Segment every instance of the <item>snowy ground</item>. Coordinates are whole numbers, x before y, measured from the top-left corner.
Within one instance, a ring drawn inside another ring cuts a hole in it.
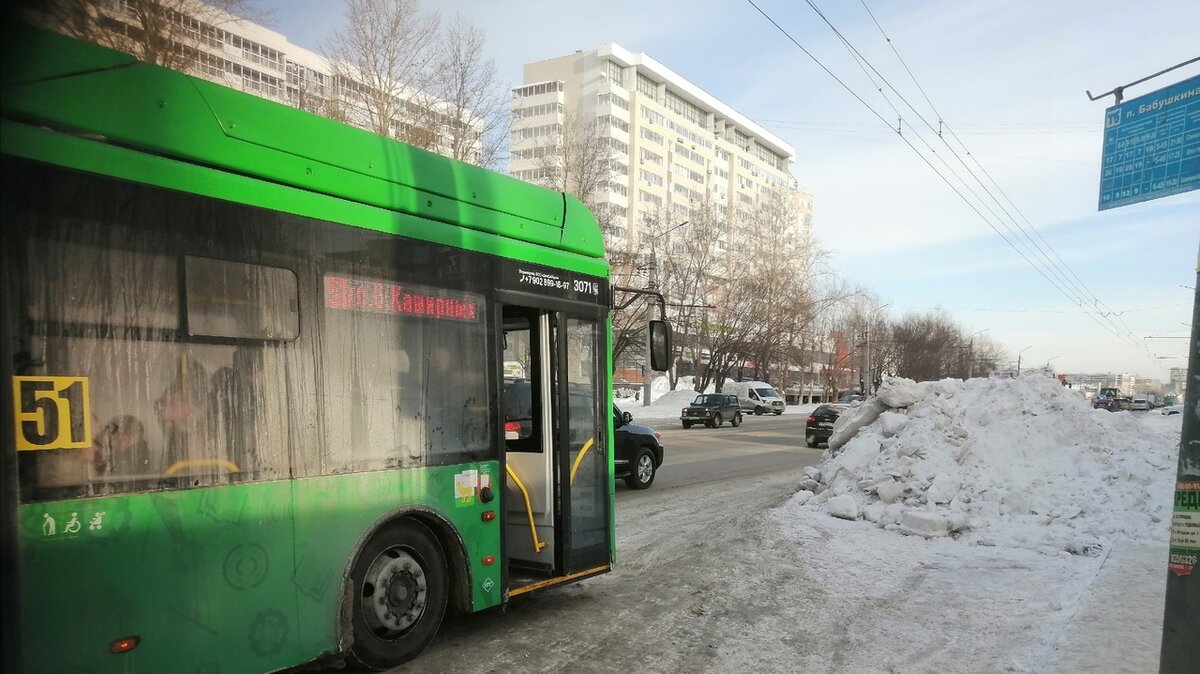
[[[1033,377],[1020,380],[924,383],[895,382],[881,390],[880,401],[838,421],[832,443],[818,467],[808,469],[803,489],[771,514],[796,546],[797,562],[823,581],[833,605],[823,609],[840,615],[846,632],[829,655],[835,671],[1157,672],[1174,462],[1181,421],[1156,414],[1094,411],[1073,393],[1044,378]]]
[[[1181,421],[1153,413],[1096,413],[1036,381],[997,389],[938,382],[937,390],[909,391],[915,398],[863,425],[851,440],[804,473],[816,454],[797,446],[795,468],[643,492],[617,488],[618,561],[612,574],[514,601],[504,616],[489,612],[453,622],[410,671],[453,672],[533,671],[958,673],[991,672],[1097,673],[1157,672],[1166,566],[1163,514],[1170,507],[1173,462]],[[879,487],[885,483],[884,495],[930,527],[917,536],[883,517]],[[835,488],[857,506],[856,519],[833,517],[828,508]]]

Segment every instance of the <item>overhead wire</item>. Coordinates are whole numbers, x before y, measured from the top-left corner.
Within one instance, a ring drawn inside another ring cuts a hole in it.
[[[933,164],[902,132],[893,129],[901,139],[947,186],[999,236],[1023,259],[1048,282],[1074,303],[1084,309],[1083,301],[1086,297],[1078,287],[1073,287],[1069,290],[1047,274],[1040,264],[1033,262],[1022,248],[1032,251],[1041,249],[1035,244],[1031,247],[1027,245],[1018,246],[981,212],[978,206],[969,199],[940,171]],[[747,0],[749,4],[828,75],[878,119],[890,129],[891,125],[875,108],[865,101],[862,97],[818,59],[774,19],[752,0]],[[835,32],[850,51],[861,68],[866,72],[863,62],[877,74],[880,78],[905,104],[912,111],[933,131],[932,126],[886,79],[849,42],[810,0],[807,0],[811,8],[818,13],[830,28]],[[1085,309],[1085,313],[1101,327],[1115,336],[1136,347],[1141,346],[1133,335],[1126,330],[1126,334],[1122,334],[1115,322],[1110,319],[1108,325],[1101,319],[1105,316],[1099,317]],[[968,171],[1003,210],[1003,206],[970,169],[947,142],[947,147],[959,160]],[[922,138],[924,144],[947,168],[957,179],[965,185],[965,180],[950,167],[932,147]],[[877,88],[884,98],[897,114],[903,124],[903,117],[886,96],[868,72],[868,77]],[[981,202],[985,203],[985,208],[992,212],[993,216],[999,217],[972,188],[971,194]],[[1057,275],[1063,279],[1064,285],[1075,286],[1058,271]],[[908,124],[909,129],[920,139],[921,136],[912,125]],[[1057,271],[1056,266],[1051,260],[1048,265]],[[1016,235],[1009,226],[1003,225],[1009,230],[1010,234]],[[1041,251],[1041,257],[1049,260],[1044,251]],[[1033,257],[1040,257],[1036,253]]]
[[[867,5],[866,0],[859,1],[887,44],[931,110],[937,115],[940,122],[976,166],[1003,197],[1050,253],[1074,280],[1073,285],[1087,295],[1095,306],[1105,314],[1113,314],[1112,310],[1099,299],[1041,234],[998,182],[966,146],[949,123],[945,121],[943,117],[915,76],[874,14]],[[1119,327],[1132,338],[1133,332],[1122,319]],[[1121,314],[1116,314],[1119,320]]]
[[[878,86],[871,74],[865,71],[868,67],[913,113],[932,132],[936,134],[945,146],[966,171],[1016,227],[1018,231],[1014,231],[992,207],[990,203],[977,193],[949,164],[919,133],[912,125],[908,124],[909,128],[922,139],[923,144],[931,151],[956,178],[962,182],[971,195],[980,201],[1005,229],[1017,239],[1025,249],[1045,263],[1047,267],[1067,288],[1059,287],[1060,292],[1075,294],[1074,301],[1081,306],[1084,301],[1090,301],[1096,299],[1087,297],[1086,291],[1068,277],[1062,271],[1042,246],[1037,243],[1013,216],[1003,204],[946,140],[938,129],[934,129],[932,123],[923,116],[891,83],[849,40],[825,15],[813,0],[806,0],[806,4],[820,17],[851,54],[874,86]],[[918,87],[935,113],[938,112],[918,84]],[[890,45],[890,39],[881,29],[881,33]],[[889,105],[899,116],[899,112],[889,101]],[[916,81],[910,69],[905,66],[910,76]],[[887,99],[881,87],[878,91]],[[939,112],[939,123],[944,124]],[[1115,322],[1110,321],[1114,328],[1118,327]],[[970,155],[964,144],[963,149]],[[1022,234],[1026,241],[1019,239]],[[1125,325],[1125,330],[1132,335]],[[893,52],[898,53],[893,46]]]

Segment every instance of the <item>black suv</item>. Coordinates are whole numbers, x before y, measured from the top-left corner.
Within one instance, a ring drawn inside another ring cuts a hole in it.
[[[653,483],[657,470],[664,462],[664,450],[660,434],[649,427],[632,423],[633,416],[627,412],[621,412],[614,404],[614,464],[617,477],[624,477],[627,485],[633,489],[646,489]]]
[[[820,442],[828,442],[833,430],[834,423],[843,411],[851,405],[836,403],[819,405],[807,418],[806,423],[805,435],[806,445],[811,448],[817,447]]]
[[[689,428],[694,424],[702,423],[709,428],[718,427],[727,419],[734,428],[741,424],[742,418],[738,396],[729,394],[714,393],[698,395],[690,405],[681,410],[681,421],[684,428]]]

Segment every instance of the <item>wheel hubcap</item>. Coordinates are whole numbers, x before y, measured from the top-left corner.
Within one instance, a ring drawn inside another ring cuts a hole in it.
[[[651,458],[647,455],[643,455],[639,458],[638,465],[638,478],[640,482],[648,482],[653,473],[653,464]]]
[[[395,638],[413,626],[422,616],[428,601],[428,583],[425,571],[419,562],[404,548],[397,546],[383,551],[372,562],[365,576],[362,588],[362,597],[364,617],[368,625],[374,633],[382,638]]]

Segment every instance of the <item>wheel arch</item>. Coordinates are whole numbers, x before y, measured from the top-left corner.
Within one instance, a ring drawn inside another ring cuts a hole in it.
[[[656,446],[648,442],[643,445],[651,454],[655,461],[655,469],[660,468],[665,459],[665,454],[664,449],[661,444]]]
[[[342,580],[343,596],[340,607],[338,625],[338,642],[340,651],[345,652],[352,646],[353,636],[352,617],[353,608],[352,593],[346,591],[351,582],[352,570],[364,546],[385,526],[394,522],[407,520],[419,523],[431,533],[440,545],[448,563],[448,608],[460,613],[470,613],[473,607],[471,592],[471,575],[465,543],[460,533],[450,520],[437,510],[425,506],[413,505],[396,509],[377,519],[358,540],[344,567]]]

